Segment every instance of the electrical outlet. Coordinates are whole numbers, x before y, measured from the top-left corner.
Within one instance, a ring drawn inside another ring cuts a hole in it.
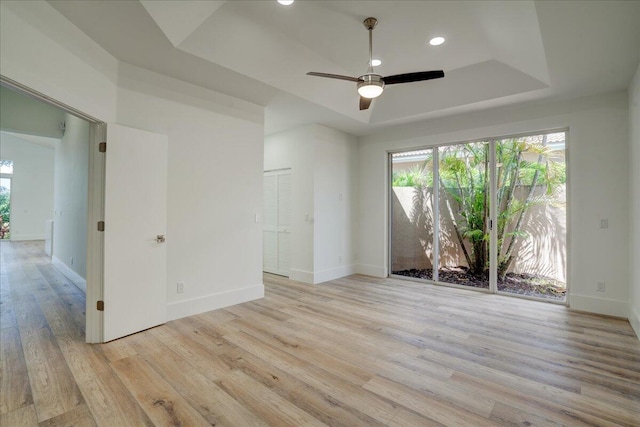
[[[73,265],[74,263],[74,259],[72,256],[70,259],[70,264]]]
[[[177,282],[177,293],[184,293],[184,282]]]
[[[600,227],[601,229],[605,229],[608,228],[609,224],[608,223],[608,219],[605,218],[600,220]]]
[[[600,292],[604,292],[606,288],[606,286],[605,282],[601,281],[598,281],[597,283],[596,290]]]

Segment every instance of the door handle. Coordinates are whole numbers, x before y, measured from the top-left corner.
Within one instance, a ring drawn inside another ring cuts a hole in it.
[[[156,240],[159,243],[164,243],[165,241],[165,235],[157,235]]]

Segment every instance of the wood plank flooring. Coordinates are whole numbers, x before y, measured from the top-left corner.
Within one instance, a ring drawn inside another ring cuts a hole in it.
[[[640,426],[640,344],[627,321],[573,312],[562,306],[398,280],[356,276],[312,286],[265,274],[265,299],[178,320],[107,344],[84,344],[84,295],[48,262],[41,242],[1,242],[0,247],[1,264],[0,325],[0,426],[7,426],[363,426]]]

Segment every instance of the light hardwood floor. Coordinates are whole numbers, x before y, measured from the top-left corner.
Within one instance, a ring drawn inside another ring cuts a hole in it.
[[[640,344],[627,321],[571,312],[562,306],[397,280],[356,276],[312,286],[265,274],[265,299],[179,320],[104,345],[84,344],[84,295],[46,261],[41,243],[0,243],[2,289],[0,411],[0,426],[198,426],[203,425],[262,426],[377,426],[476,426],[495,425],[640,426]]]

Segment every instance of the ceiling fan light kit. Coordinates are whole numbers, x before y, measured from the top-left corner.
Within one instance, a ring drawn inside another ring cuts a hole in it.
[[[373,72],[373,66],[372,33],[378,21],[373,17],[369,17],[362,22],[369,33],[369,65],[367,73],[358,77],[354,77],[334,74],[314,72],[308,72],[307,75],[328,78],[351,81],[356,83],[357,90],[360,96],[360,101],[359,106],[360,110],[365,110],[369,108],[372,99],[378,97],[383,93],[385,85],[414,82],[440,78],[444,78],[444,72],[441,70],[407,73],[389,76],[384,77]]]
[[[381,95],[384,89],[384,83],[381,76],[376,74],[367,74],[360,77],[364,80],[358,81],[357,86],[357,90],[360,95],[365,98],[375,98]]]

